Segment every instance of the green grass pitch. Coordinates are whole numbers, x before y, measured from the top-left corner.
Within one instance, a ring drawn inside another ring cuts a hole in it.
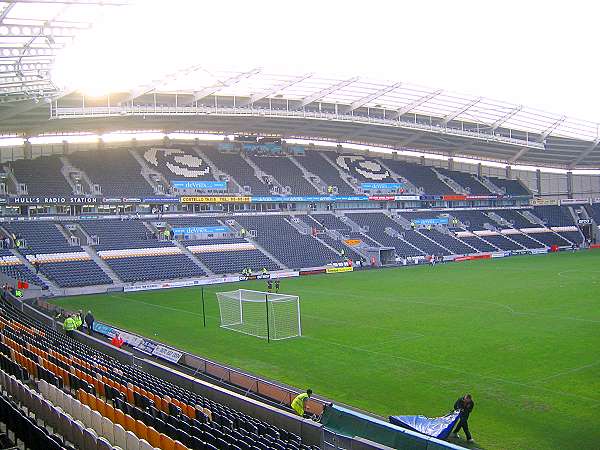
[[[478,448],[491,449],[600,449],[600,251],[588,251],[575,254],[566,253],[439,265],[305,277],[282,280],[282,292],[301,296],[303,338],[270,342],[220,328],[215,292],[241,288],[265,290],[264,281],[206,288],[207,327],[203,329],[199,288],[74,297],[55,301],[65,308],[92,310],[97,319],[149,336],[189,351],[302,389],[310,387],[319,395],[384,416],[396,414],[423,414],[433,417],[448,412],[459,395],[469,391],[477,402],[469,423]]]

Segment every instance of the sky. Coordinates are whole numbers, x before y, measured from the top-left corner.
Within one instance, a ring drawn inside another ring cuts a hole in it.
[[[144,85],[184,68],[199,64],[208,69],[249,69],[260,67],[266,72],[303,74],[308,72],[333,76],[358,76],[381,81],[400,81],[509,102],[600,123],[600,90],[597,79],[600,64],[597,22],[600,15],[600,2],[590,0],[550,1],[525,0],[481,1],[459,0],[452,1],[352,0],[254,1],[212,0],[139,0],[133,5],[116,9],[99,18],[92,31],[82,36],[58,57],[53,75],[59,85],[94,94]]]

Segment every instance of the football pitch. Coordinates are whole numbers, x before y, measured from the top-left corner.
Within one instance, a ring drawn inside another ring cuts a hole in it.
[[[220,328],[215,292],[240,288],[266,290],[265,281],[205,287],[207,326],[203,328],[200,288],[192,288],[72,297],[54,301],[67,309],[92,309],[96,319],[151,337],[202,356],[303,389],[309,387],[322,396],[384,416],[400,414],[439,416],[449,412],[456,398],[468,391],[474,396],[475,406],[469,424],[478,449],[600,449],[600,250],[535,256],[524,256],[493,260],[304,277],[281,280],[281,292],[300,296],[303,337],[272,342]]]

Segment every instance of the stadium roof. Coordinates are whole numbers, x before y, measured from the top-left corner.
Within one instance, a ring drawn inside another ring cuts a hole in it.
[[[50,74],[56,54],[69,44],[82,31],[89,29],[101,10],[106,7],[125,5],[127,1],[107,0],[6,0],[0,2],[0,111],[11,107],[10,103],[21,102],[25,100],[42,101],[58,94],[59,90],[51,79]]]
[[[309,73],[294,75],[266,73],[258,68],[236,71],[211,71],[198,65],[167,76],[148,85],[135,87],[129,91],[93,98],[74,92],[55,92],[48,103],[25,100],[9,108],[0,108],[0,130],[30,136],[46,133],[134,130],[188,131],[206,133],[243,133],[367,144],[399,149],[406,148],[452,156],[462,156],[506,163],[576,169],[600,168],[600,123],[576,119],[505,102],[429,88],[406,83],[373,81],[357,77],[335,79]]]

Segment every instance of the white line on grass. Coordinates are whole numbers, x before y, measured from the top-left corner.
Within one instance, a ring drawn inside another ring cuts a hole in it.
[[[480,378],[527,388],[540,390],[557,394],[567,397],[575,398],[585,400],[594,403],[594,406],[600,405],[600,401],[596,399],[556,390],[545,388],[541,386],[484,375],[478,374],[471,371],[465,371],[455,368],[422,361],[397,355],[392,355],[336,342],[304,335],[304,338],[310,339],[322,342],[329,345],[333,345],[352,350],[364,352],[379,356],[412,362],[417,364],[449,371],[468,376],[474,376]]]
[[[542,318],[577,321],[591,323],[600,323],[600,320],[589,319],[566,316],[557,316],[528,312],[522,312],[516,311],[509,306],[504,304],[480,300],[470,299],[454,299],[478,303],[492,304],[500,307],[506,310],[509,314],[516,315],[523,315]],[[472,306],[449,303],[438,303],[423,301],[416,301],[416,299],[423,299],[428,300],[432,297],[389,297],[378,295],[376,299],[398,301],[406,303],[427,305],[441,307],[447,307],[469,309],[490,312],[489,308],[481,308]],[[364,294],[359,294],[345,293],[343,296],[363,299],[368,297],[372,297],[372,291]],[[329,291],[318,289],[319,293],[324,294],[339,294],[339,291]]]
[[[597,366],[600,362],[600,361],[596,361],[596,362],[575,368],[569,369],[555,374],[550,376],[537,379],[529,383],[532,383],[530,384],[542,382],[549,380],[581,371]]]
[[[111,297],[117,297],[130,302],[142,304],[153,307],[163,309],[194,315],[201,317],[203,317],[203,314],[187,310],[180,309],[146,302],[139,300],[135,300],[119,294],[112,294]],[[206,317],[214,318],[216,317],[206,314]]]

